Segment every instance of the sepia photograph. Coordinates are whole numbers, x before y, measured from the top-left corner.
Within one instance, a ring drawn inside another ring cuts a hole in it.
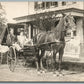
[[[6,1],[0,2],[0,82],[84,82],[84,1],[77,1],[73,0],[75,1],[16,1],[18,2],[10,1]]]

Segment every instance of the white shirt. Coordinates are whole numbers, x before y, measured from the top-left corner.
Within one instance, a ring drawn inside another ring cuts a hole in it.
[[[17,39],[20,44],[21,48],[22,47],[25,45],[26,37],[27,36],[21,35],[16,37],[18,38]]]

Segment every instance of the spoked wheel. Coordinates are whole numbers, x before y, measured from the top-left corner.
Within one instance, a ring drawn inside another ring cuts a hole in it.
[[[16,64],[16,52],[14,48],[12,47],[11,46],[8,52],[7,59],[7,63],[9,67],[10,71],[14,72]]]

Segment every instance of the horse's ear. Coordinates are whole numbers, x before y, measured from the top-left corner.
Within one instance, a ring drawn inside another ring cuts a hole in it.
[[[63,16],[64,18],[66,15],[66,13],[65,15],[62,11],[61,13]]]
[[[69,13],[69,16],[71,16],[71,13]]]

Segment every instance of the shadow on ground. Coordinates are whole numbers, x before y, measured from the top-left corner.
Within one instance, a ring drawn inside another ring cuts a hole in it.
[[[72,62],[70,62],[66,61],[67,62],[63,61],[65,62],[62,62],[61,69],[62,67],[62,70],[75,71],[77,71],[84,72],[84,63]],[[35,68],[36,68],[35,61],[34,59],[28,59],[27,58],[26,63],[24,67],[28,68],[26,67]],[[45,59],[44,61],[43,59],[43,64],[45,68],[46,70],[47,68],[46,63]],[[50,64],[49,68],[48,69],[50,71],[52,71],[53,66],[52,65],[54,64]],[[3,64],[7,64],[6,58],[5,57],[2,63]],[[58,64],[57,62],[56,67],[58,70]]]

